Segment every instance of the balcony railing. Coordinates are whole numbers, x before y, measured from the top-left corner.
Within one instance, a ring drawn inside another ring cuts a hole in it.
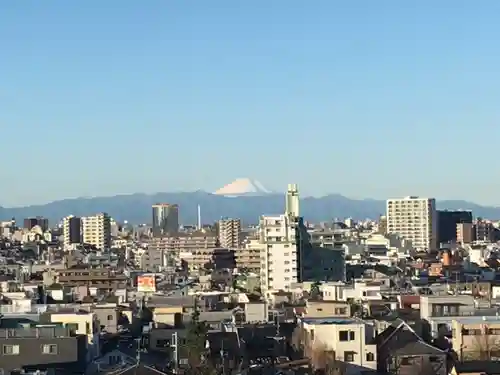
[[[433,311],[431,315],[433,317],[462,317],[485,316],[498,316],[500,313],[500,309],[474,309],[476,310],[460,311],[451,311],[443,312]],[[500,316],[499,319],[500,321]]]
[[[50,338],[67,337],[71,337],[71,331],[69,328],[61,327],[39,327],[37,328],[28,328],[6,329],[0,329],[0,337],[8,339],[17,338],[21,339],[26,338]]]

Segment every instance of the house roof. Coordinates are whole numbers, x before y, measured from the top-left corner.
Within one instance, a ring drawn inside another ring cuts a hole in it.
[[[390,350],[391,353],[402,355],[440,355],[445,354],[445,352],[424,342],[406,322],[400,320],[400,324],[396,326],[394,324],[390,326],[375,338],[375,343],[379,346],[387,346]]]
[[[428,344],[421,340],[409,343],[404,346],[393,351],[394,354],[401,355],[445,355],[445,352]]]
[[[496,375],[500,374],[500,361],[478,360],[472,360],[474,361],[461,362],[457,362],[454,367],[455,367],[455,372],[460,375],[461,374],[479,373],[483,373],[487,375]]]
[[[115,372],[114,375],[167,375],[167,374],[150,366],[146,365],[142,363],[139,363],[124,369],[121,371]]]
[[[397,329],[397,327],[393,325],[391,325],[388,327],[383,331],[375,337],[375,344],[380,345],[381,345],[385,344],[388,339],[392,336]]]

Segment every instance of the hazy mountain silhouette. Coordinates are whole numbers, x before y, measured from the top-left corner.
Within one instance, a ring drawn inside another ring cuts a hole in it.
[[[160,202],[174,203],[179,204],[180,218],[181,223],[188,224],[195,224],[197,220],[197,205],[201,204],[202,219],[203,223],[210,223],[223,217],[241,218],[245,223],[257,223],[260,215],[267,214],[281,214],[284,210],[285,199],[283,194],[272,194],[261,196],[223,197],[199,191],[187,193],[159,193],[150,195],[142,194],[122,195],[110,197],[80,198],[61,200],[41,205],[13,208],[6,208],[0,207],[0,220],[7,220],[14,217],[20,222],[23,218],[35,216],[43,216],[48,218],[52,224],[68,215],[83,216],[90,215],[100,212],[106,212],[119,221],[127,220],[132,223],[151,223],[151,205]],[[375,219],[385,212],[385,201],[368,199],[360,200],[350,199],[338,194],[332,194],[327,196],[319,198],[308,197],[301,200],[301,213],[306,221],[316,222],[323,221],[329,221],[335,218],[342,219],[348,217],[359,219],[371,218]],[[483,206],[465,201],[438,201],[438,209],[467,209],[472,210],[475,217],[483,217],[493,219],[500,218],[500,208]]]

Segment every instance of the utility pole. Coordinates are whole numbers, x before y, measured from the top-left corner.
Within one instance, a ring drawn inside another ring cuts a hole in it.
[[[178,373],[179,356],[178,349],[178,335],[175,331],[172,335],[171,348],[173,348],[173,361],[172,359],[173,365],[173,373],[176,374]]]
[[[280,326],[279,311],[274,311],[274,315],[276,320],[276,333],[275,337],[277,338],[280,337]]]
[[[222,371],[222,375],[225,375],[225,359],[224,344],[224,340],[222,340],[221,345],[220,355],[221,359]]]
[[[141,350],[141,339],[139,336],[136,340],[137,345],[136,348],[136,358],[137,364],[138,366],[140,362]]]

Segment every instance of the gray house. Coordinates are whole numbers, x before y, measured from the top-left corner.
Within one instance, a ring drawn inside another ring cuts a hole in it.
[[[67,328],[55,326],[50,327],[28,328],[0,329],[0,367],[4,375],[8,375],[14,371],[27,370],[46,370],[52,368],[67,369],[67,371],[76,372],[84,371],[85,367],[86,349],[86,337],[74,334]]]
[[[409,325],[402,321],[397,325],[393,325],[389,327],[376,337],[377,348],[378,368],[379,373],[385,373],[397,375],[445,375],[448,373],[447,368],[447,353],[428,344],[421,339]]]

